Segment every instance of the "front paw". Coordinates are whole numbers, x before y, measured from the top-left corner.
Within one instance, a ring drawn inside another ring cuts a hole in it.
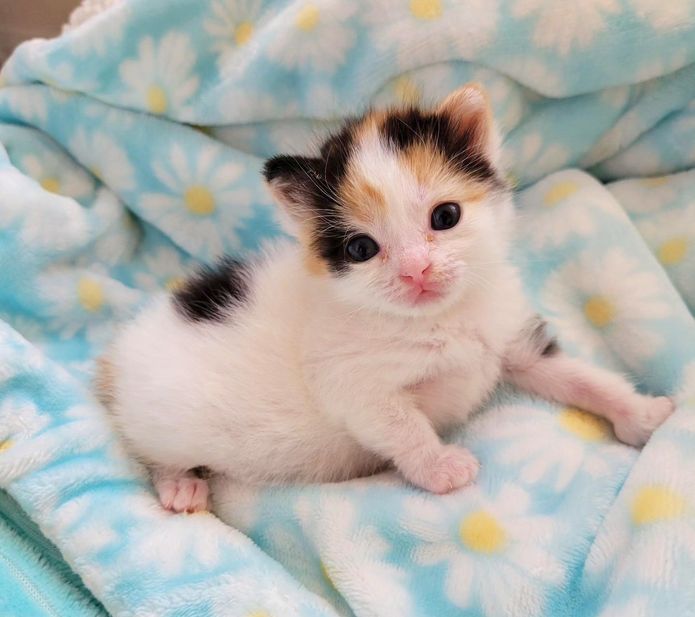
[[[453,445],[447,445],[440,448],[435,456],[420,465],[406,476],[412,483],[432,493],[445,494],[454,490],[472,483],[477,476],[480,466],[479,462],[469,450]]]
[[[643,446],[654,432],[672,413],[674,409],[674,402],[669,397],[658,397],[640,396],[638,402],[627,410],[625,414],[616,419],[613,424],[616,437],[624,443],[637,447]]]

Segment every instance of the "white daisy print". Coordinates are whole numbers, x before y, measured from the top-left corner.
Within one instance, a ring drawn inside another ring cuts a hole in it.
[[[631,598],[628,602],[616,605],[612,604],[603,610],[598,617],[649,617],[654,614],[649,611],[649,600],[647,596],[639,595],[637,597]]]
[[[570,159],[570,153],[568,149],[558,144],[549,143],[537,131],[524,136],[521,142],[517,144],[510,143],[503,152],[503,167],[510,170],[513,182],[522,179],[530,181],[541,178],[567,165]]]
[[[349,21],[358,8],[354,3],[339,0],[329,0],[321,3],[305,2],[291,3],[274,21],[265,31],[269,41],[267,51],[268,58],[283,66],[292,69],[301,67],[303,70],[332,71],[345,62],[348,51],[354,46],[356,35]]]
[[[234,232],[239,223],[249,215],[251,207],[251,192],[238,186],[238,181],[243,175],[244,168],[239,164],[229,162],[223,152],[216,146],[206,145],[189,156],[180,144],[173,144],[168,158],[153,162],[154,173],[163,186],[163,192],[144,194],[140,203],[144,217],[158,227],[188,251],[201,258],[208,259],[218,256],[225,250],[239,249]]]
[[[49,193],[38,188],[35,181],[29,178],[11,166],[0,167],[0,228],[9,226],[19,222],[19,238],[24,245],[32,247],[34,251],[49,252],[58,252],[82,243],[87,240],[89,232],[87,217],[83,208],[73,199]],[[55,233],[56,228],[61,230],[60,234]]]
[[[689,577],[695,564],[695,479],[689,458],[674,442],[664,439],[651,445],[635,468],[617,503],[610,511],[587,559],[586,566],[588,575],[593,578],[608,578],[611,586],[623,581],[637,582],[643,584],[678,587],[684,575]]]
[[[576,49],[585,49],[593,42],[597,34],[605,30],[607,26],[607,17],[619,13],[621,9],[619,0],[586,0],[570,3],[558,3],[554,0],[516,0],[511,11],[515,17],[522,18],[532,17],[536,22],[533,37],[534,43],[541,48],[550,49],[565,56]]]
[[[44,337],[44,331],[43,324],[39,321],[31,317],[25,315],[5,313],[0,313],[0,321],[7,323],[27,340],[35,343]]]
[[[497,29],[498,19],[498,0],[469,0],[465,2],[450,2],[446,0],[376,0],[367,4],[363,18],[367,26],[371,27],[371,34],[374,42],[381,50],[395,53],[398,65],[405,69],[451,59],[472,59],[475,53],[492,41]]]
[[[308,614],[331,613],[331,609],[325,603],[318,607],[318,602],[314,602],[312,607],[302,606],[295,594],[299,591],[296,586],[288,587],[275,580],[272,573],[266,570],[262,572],[248,573],[235,573],[220,581],[220,585],[224,584],[222,597],[212,599],[210,603],[211,607],[211,617],[230,617],[230,598],[233,598],[234,614],[246,617],[301,617]]]
[[[17,442],[29,438],[46,428],[51,423],[51,416],[47,414],[41,414],[33,402],[15,399],[8,397],[0,405],[0,417],[2,421],[0,425],[0,458],[3,452],[7,451]]]
[[[468,488],[463,493],[442,497],[411,497],[404,503],[405,513],[401,524],[421,543],[413,550],[413,559],[418,565],[429,566],[444,563],[447,567],[443,585],[446,596],[452,604],[463,609],[479,610],[487,617],[516,614],[519,606],[523,606],[525,617],[539,617],[544,614],[545,595],[548,587],[561,585],[565,578],[564,565],[548,551],[556,531],[557,523],[548,517],[529,514],[531,503],[528,493],[516,486],[505,485],[496,498],[488,498],[478,487]]]
[[[525,485],[533,486],[544,480],[557,492],[565,491],[580,474],[586,473],[595,478],[615,474],[618,468],[627,469],[637,455],[636,451],[615,441],[612,430],[608,422],[590,413],[574,408],[554,410],[517,405],[497,408],[487,412],[467,428],[467,434],[496,444],[496,460],[513,468]]]
[[[219,102],[218,111],[231,126],[216,130],[247,128],[251,128],[257,132],[257,127],[250,127],[238,126],[238,124],[267,120],[276,118],[279,111],[277,102],[275,98],[266,94],[257,92],[248,88],[242,91],[238,90],[225,97]],[[297,104],[289,101],[282,105],[282,114],[291,115],[299,110]]]
[[[71,33],[64,38],[69,44],[70,50],[78,56],[82,57],[94,54],[101,57],[110,49],[114,48],[121,44],[125,27],[130,16],[131,7],[127,2],[112,2],[109,8],[93,15],[85,16],[84,11],[80,12],[80,7],[73,12],[68,23],[63,28],[63,33]]]
[[[354,614],[336,587],[331,575],[321,559],[311,550],[307,550],[306,541],[301,534],[281,524],[273,524],[264,529],[258,540],[259,546],[271,557],[282,565],[295,578],[311,592],[328,601],[339,615],[352,616]],[[230,504],[225,513],[223,520],[230,522],[228,513],[232,512],[234,505]]]
[[[132,559],[142,564],[146,564],[165,576],[180,576],[184,571],[189,574],[197,570],[202,571],[219,566],[225,559],[222,549],[224,544],[220,540],[220,530],[214,523],[215,519],[206,512],[195,515],[199,520],[197,525],[187,516],[163,515],[157,524],[148,526],[146,533],[140,538],[134,538],[129,548],[132,552]]]
[[[143,270],[136,273],[134,277],[137,286],[148,291],[167,290],[172,291],[177,289],[183,284],[187,271],[191,270],[191,266],[183,261],[181,252],[171,247],[161,246],[146,254],[142,260]]]
[[[218,54],[218,69],[221,75],[226,77],[243,72],[248,62],[254,58],[254,35],[261,25],[261,0],[215,0],[210,7],[211,13],[204,23],[204,28],[213,41],[213,48]]]
[[[659,335],[649,330],[648,323],[652,320],[667,318],[672,312],[669,303],[662,298],[662,287],[658,276],[619,248],[614,248],[601,255],[589,250],[550,275],[541,296],[544,314],[553,323],[563,340],[574,345],[588,356],[596,354],[610,362],[615,355],[631,366],[640,365],[641,361],[657,352],[665,343]]]
[[[126,191],[135,187],[135,171],[124,150],[117,144],[113,138],[101,131],[87,131],[83,128],[78,128],[74,135],[69,142],[69,150],[92,174],[116,192]]]
[[[407,617],[414,615],[407,587],[407,578],[404,570],[385,559],[392,547],[373,527],[358,526],[356,505],[345,496],[324,495],[316,503],[304,499],[296,504],[295,510],[305,535],[312,539],[320,560],[319,567],[323,581],[337,590],[353,608],[356,613],[384,617]]]
[[[631,0],[632,7],[637,15],[643,20],[647,22],[656,30],[665,32],[690,25],[693,18],[693,3],[689,0],[669,0],[667,5],[659,0]]]
[[[532,56],[525,56],[520,54],[508,60],[506,66],[509,74],[514,76],[517,81],[530,89],[532,93],[525,93],[526,97],[538,97],[537,93],[553,97],[565,95],[567,90],[564,77],[554,69],[548,66],[544,61]]]
[[[677,176],[667,175],[617,181],[607,185],[608,190],[614,195],[624,209],[631,215],[639,216],[664,210],[674,205],[683,192],[679,189],[689,186],[689,182],[684,182],[682,187],[678,186]],[[691,182],[695,179],[695,174],[687,173]]]
[[[691,362],[684,368],[681,388],[677,397],[679,404],[688,408],[695,409],[695,362]],[[691,414],[677,414],[681,417],[688,416],[688,425],[691,431],[695,433],[695,415]]]
[[[3,93],[3,97],[10,110],[18,117],[24,120],[42,125],[46,122],[48,113],[47,98],[45,88],[38,86],[24,86],[19,88],[8,89]]]
[[[646,139],[640,140],[635,144],[620,152],[606,161],[601,163],[598,169],[602,177],[606,177],[610,179],[639,176],[651,177],[663,175],[667,170],[662,158],[655,145]]]
[[[524,216],[520,217],[520,225],[522,236],[536,249],[562,246],[570,238],[580,236],[586,237],[595,232],[601,222],[599,212],[625,218],[624,214],[607,193],[603,186],[582,172],[572,171],[564,171],[550,175],[523,193],[521,200],[524,205]]]
[[[414,105],[421,104],[425,101],[435,101],[442,100],[457,86],[453,67],[448,63],[438,63],[429,66],[404,72],[387,82],[372,99],[373,103],[385,106],[397,104]],[[483,82],[487,81],[476,76],[473,80]]]
[[[124,318],[134,310],[140,299],[140,293],[111,278],[94,265],[90,270],[78,270],[59,268],[47,271],[37,278],[37,287],[40,291],[40,297],[46,307],[47,325],[49,329],[57,332],[59,339],[66,340],[81,334],[91,344],[102,344],[112,335],[114,318]]]
[[[26,173],[38,182],[45,191],[78,199],[87,197],[92,193],[94,182],[86,173],[64,157],[52,156],[45,152],[41,157],[34,155],[27,155],[21,158],[18,166]]]
[[[695,223],[695,203],[641,220],[636,223],[638,229],[660,263],[667,271],[674,283],[691,307],[695,307]]]
[[[143,37],[138,46],[138,57],[124,60],[119,67],[120,76],[127,90],[124,101],[153,114],[182,117],[190,112],[188,104],[199,88],[199,80],[194,71],[197,56],[188,36],[176,31],[165,34],[157,43],[151,36]]]

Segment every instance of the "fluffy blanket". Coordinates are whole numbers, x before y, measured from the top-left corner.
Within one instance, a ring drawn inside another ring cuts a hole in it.
[[[54,40],[29,42],[16,50],[0,75],[0,485],[36,523],[100,603],[90,599],[9,499],[2,499],[3,544],[0,548],[0,606],[3,614],[95,614],[171,616],[292,617],[348,615],[390,617],[682,616],[695,614],[695,171],[695,50],[695,6],[688,0],[361,0],[130,0],[117,3]],[[432,497],[407,486],[393,473],[341,484],[262,490],[217,483],[216,514],[174,515],[160,509],[143,469],[128,459],[89,389],[92,362],[117,324],[159,288],[175,286],[184,272],[224,251],[242,253],[277,232],[272,204],[258,174],[263,157],[279,151],[306,151],[341,118],[372,103],[434,101],[469,79],[484,82],[505,131],[509,176],[520,188],[518,256],[530,295],[569,352],[628,373],[644,391],[677,395],[678,409],[641,452],[617,443],[605,423],[588,414],[503,392],[468,426],[450,437],[469,446],[484,464],[478,484],[448,496]]]

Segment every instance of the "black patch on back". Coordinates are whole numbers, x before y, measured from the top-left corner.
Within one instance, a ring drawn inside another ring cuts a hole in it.
[[[423,142],[431,145],[445,156],[456,170],[481,180],[493,180],[496,176],[494,168],[475,143],[473,129],[461,131],[456,129],[449,116],[438,113],[424,112],[416,108],[392,112],[385,120],[381,128],[382,134],[391,148],[403,150],[418,142]]]
[[[187,319],[194,322],[213,321],[222,321],[228,313],[230,307],[240,304],[246,297],[248,290],[248,271],[243,261],[225,257],[212,267],[208,266],[203,267],[199,272],[185,282],[182,288],[174,292],[173,297],[174,305],[178,312]]]
[[[278,179],[286,183],[290,191],[297,191],[295,198],[310,207],[315,213],[313,245],[316,251],[327,263],[330,269],[336,273],[345,272],[349,263],[346,252],[346,241],[357,231],[348,227],[341,216],[340,207],[336,202],[336,191],[344,176],[354,146],[353,129],[356,121],[350,120],[345,123],[340,131],[327,139],[321,149],[320,158],[313,158],[297,156],[275,156],[265,163],[264,176],[269,182]]]
[[[532,347],[540,356],[549,357],[556,355],[561,351],[557,339],[549,334],[547,330],[547,322],[539,316],[536,316],[529,328],[529,340]]]

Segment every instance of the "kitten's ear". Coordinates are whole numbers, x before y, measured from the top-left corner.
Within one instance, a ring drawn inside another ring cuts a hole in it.
[[[488,96],[482,85],[475,83],[469,83],[449,94],[437,109],[437,113],[449,118],[455,131],[470,144],[473,149],[477,149],[494,164],[498,163],[501,140],[493,119],[493,115]]]
[[[263,173],[272,194],[276,201],[282,206],[283,220],[283,225],[288,232],[295,236],[299,235],[302,225],[311,214],[311,197],[313,193],[320,184],[320,175],[321,163],[320,159],[300,156],[279,155],[267,160],[264,166]]]

